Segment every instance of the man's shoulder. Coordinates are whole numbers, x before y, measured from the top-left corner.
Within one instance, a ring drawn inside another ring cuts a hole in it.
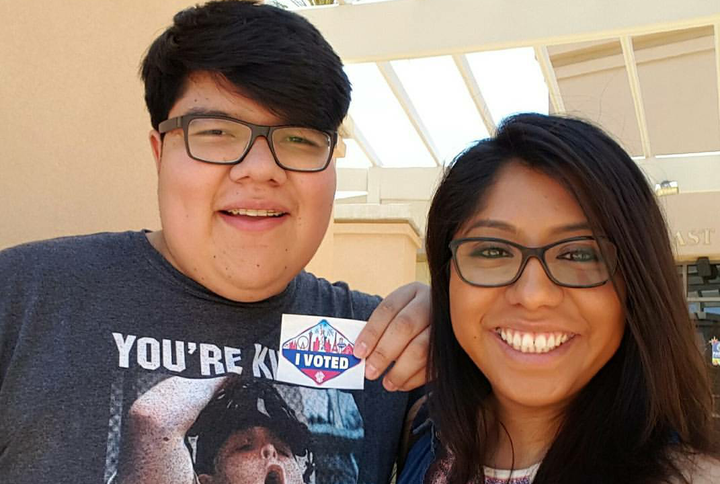
[[[347,283],[342,281],[332,282],[304,271],[298,277],[299,285],[298,290],[301,297],[311,296],[314,300],[322,303],[327,314],[339,317],[349,317],[366,320],[382,299],[380,296],[369,294],[351,289]],[[343,314],[348,308],[352,311],[352,315]]]
[[[301,280],[305,283],[316,286],[320,291],[331,293],[340,297],[350,297],[362,300],[371,300],[379,302],[382,298],[377,295],[373,295],[360,291],[352,289],[349,286],[346,282],[342,281],[331,282],[324,278],[316,276],[311,273],[303,271],[300,275]]]
[[[26,274],[32,272],[50,270],[77,270],[83,268],[94,268],[100,263],[127,256],[128,250],[142,234],[138,232],[123,232],[121,233],[101,233],[86,235],[69,236],[30,242],[11,247],[0,251],[0,273],[9,274],[18,271]]]

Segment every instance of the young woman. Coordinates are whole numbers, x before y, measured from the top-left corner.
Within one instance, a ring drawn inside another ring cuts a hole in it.
[[[506,120],[493,138],[481,141],[461,154],[451,165],[434,197],[428,218],[427,255],[431,273],[433,306],[429,407],[436,438],[421,438],[413,448],[399,483],[601,483],[720,482],[720,466],[715,459],[711,393],[674,263],[665,222],[642,172],[617,143],[599,129],[581,120],[525,113]]]

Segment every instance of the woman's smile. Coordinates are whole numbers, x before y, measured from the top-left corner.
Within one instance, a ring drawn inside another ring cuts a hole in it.
[[[554,351],[573,338],[576,334],[558,331],[556,332],[539,332],[539,333],[516,330],[509,328],[496,328],[495,332],[500,336],[501,340],[514,350],[524,353],[542,354]]]

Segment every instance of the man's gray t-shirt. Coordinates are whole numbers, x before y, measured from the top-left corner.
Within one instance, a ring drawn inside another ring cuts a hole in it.
[[[177,271],[149,244],[143,232],[129,232],[57,239],[23,245],[0,252],[0,483],[90,483],[117,482],[122,469],[128,467],[133,441],[128,430],[129,411],[138,397],[169,377],[196,379],[226,375],[267,386],[248,407],[254,416],[240,418],[251,422],[274,421],[276,433],[289,428],[307,430],[308,442],[287,442],[300,454],[308,483],[387,483],[397,448],[407,401],[406,394],[385,392],[379,382],[366,381],[364,391],[305,388],[276,382],[281,314],[301,314],[366,320],[380,299],[352,291],[343,283],[331,284],[303,271],[281,294],[257,303],[237,303],[218,296]],[[187,437],[185,443],[195,465],[203,437]]]

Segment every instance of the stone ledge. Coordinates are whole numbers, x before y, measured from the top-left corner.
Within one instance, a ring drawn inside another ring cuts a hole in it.
[[[367,223],[371,224],[398,223],[407,223],[412,229],[415,235],[419,240],[423,237],[420,229],[421,223],[413,216],[411,208],[408,204],[336,204],[334,208],[334,221],[336,224],[351,223]]]

